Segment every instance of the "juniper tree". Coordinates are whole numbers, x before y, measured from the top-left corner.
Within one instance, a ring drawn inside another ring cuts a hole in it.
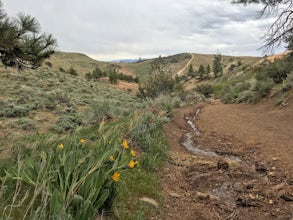
[[[192,64],[189,65],[188,76],[190,76],[194,77],[195,72]]]
[[[51,34],[40,34],[40,26],[35,18],[23,13],[18,14],[17,18],[12,18],[8,17],[3,8],[2,2],[0,0],[0,57],[1,61],[5,66],[16,67],[20,69],[24,67],[31,68],[35,68],[39,67],[42,61],[50,56],[54,51],[56,45],[56,41]]]
[[[222,65],[221,61],[222,63],[222,58],[221,54],[218,54],[214,56],[213,64],[213,68],[214,76],[217,77],[221,75],[222,75],[223,71]]]
[[[206,73],[205,70],[204,66],[201,64],[200,65],[198,71],[198,77],[200,80],[204,79],[205,73]]]
[[[264,44],[261,48],[265,52],[272,52],[274,48],[279,47],[283,42],[287,44],[288,49],[293,49],[293,42],[292,44],[293,38],[293,0],[234,0],[231,2],[244,5],[251,4],[262,4],[263,6],[262,10],[259,13],[259,17],[266,15],[273,15],[275,18],[274,22],[271,25],[267,32],[264,36]]]

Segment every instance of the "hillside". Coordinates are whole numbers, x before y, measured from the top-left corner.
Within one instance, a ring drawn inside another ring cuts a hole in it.
[[[52,69],[56,71],[59,71],[61,67],[65,70],[69,70],[70,68],[74,68],[77,72],[84,75],[85,73],[90,72],[94,70],[96,66],[98,66],[103,69],[106,69],[109,64],[109,63],[98,61],[91,58],[83,54],[79,53],[59,52],[55,52],[48,60],[43,63],[42,67],[47,67],[46,62],[48,65],[48,62],[52,64]]]
[[[135,63],[122,63],[116,64],[125,68],[139,76],[139,77],[144,78],[152,72],[155,68],[159,66],[164,72],[169,73],[174,76],[184,68],[186,64],[188,64],[191,59],[190,63],[193,67],[195,71],[199,70],[198,69],[201,64],[206,67],[208,65],[212,66],[213,60],[215,55],[211,54],[199,54],[191,53],[193,54],[184,53],[182,54],[174,55],[166,57],[162,57],[151,59],[145,60],[141,62]],[[234,64],[239,70],[255,63],[261,60],[261,57],[236,56],[228,56],[222,55],[223,61],[224,72],[227,72],[229,67]],[[182,73],[183,75],[188,73],[188,67]]]
[[[92,219],[105,217],[123,219],[177,219],[181,217],[202,219],[239,217],[261,219],[265,211],[272,208],[274,213],[265,213],[267,217],[282,219],[288,214],[289,204],[287,200],[292,198],[292,176],[286,174],[286,169],[293,168],[290,159],[292,155],[291,145],[293,86],[292,64],[286,55],[280,60],[245,57],[222,56],[223,73],[215,76],[211,70],[202,80],[198,73],[200,64],[205,68],[213,63],[214,55],[183,54],[146,60],[138,63],[112,63],[96,61],[82,54],[58,52],[37,69],[20,71],[0,66],[0,167],[1,183],[0,194],[4,196],[0,203],[0,210],[4,219],[19,219],[24,215],[29,219],[45,219],[71,215],[79,219]],[[128,76],[138,76],[143,85],[145,77],[165,76],[149,85],[160,92],[153,97],[137,97],[137,83],[119,80],[118,84],[108,82],[113,69]],[[254,168],[257,163],[265,164],[263,169]],[[97,67],[101,69],[95,78],[93,70]],[[258,103],[253,106],[243,102]],[[271,191],[279,187],[277,194]],[[173,89],[163,92],[169,86]],[[161,71],[168,74],[155,74]],[[194,70],[189,72],[190,64]]]

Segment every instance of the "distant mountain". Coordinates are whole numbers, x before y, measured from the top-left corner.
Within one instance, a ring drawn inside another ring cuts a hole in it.
[[[143,61],[147,59],[142,58],[144,59],[138,58],[140,59],[128,59],[114,60],[113,60],[109,62],[123,63],[135,63],[139,61]]]

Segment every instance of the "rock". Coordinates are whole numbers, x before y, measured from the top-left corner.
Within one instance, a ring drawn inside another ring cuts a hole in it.
[[[252,183],[246,185],[246,189],[253,189],[254,188],[254,184]]]
[[[236,182],[233,186],[233,187],[235,190],[235,191],[239,192],[243,191],[243,184],[239,182]]]
[[[275,191],[279,191],[285,188],[286,186],[286,184],[285,183],[281,183],[277,185],[275,185],[272,189]]]
[[[139,201],[154,208],[158,208],[159,206],[158,202],[153,199],[147,197],[143,197],[139,199]]]
[[[292,202],[293,200],[293,195],[288,194],[284,194],[279,197],[288,202]]]
[[[261,205],[262,204],[254,199],[248,198],[239,198],[236,200],[236,204],[237,206],[250,207],[260,207]]]
[[[179,194],[175,193],[169,193],[170,196],[175,198],[179,198],[181,196]]]
[[[255,165],[255,170],[258,172],[262,173],[266,173],[268,170],[267,166],[262,162],[256,162]]]
[[[223,159],[219,159],[217,163],[217,164],[218,169],[227,170],[228,170],[229,166],[228,162],[227,161]]]
[[[218,201],[220,200],[218,197],[213,195],[199,192],[197,192],[196,195],[197,199],[203,200]]]

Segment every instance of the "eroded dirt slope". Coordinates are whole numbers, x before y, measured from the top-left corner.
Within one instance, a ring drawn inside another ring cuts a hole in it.
[[[173,113],[172,120],[164,129],[170,143],[171,148],[168,162],[161,175],[161,181],[165,198],[164,209],[158,218],[165,219],[277,219],[293,219],[293,108],[291,104],[283,108],[277,107],[270,104],[248,105],[244,104],[234,105],[225,105],[218,101],[198,104],[178,110]]]

